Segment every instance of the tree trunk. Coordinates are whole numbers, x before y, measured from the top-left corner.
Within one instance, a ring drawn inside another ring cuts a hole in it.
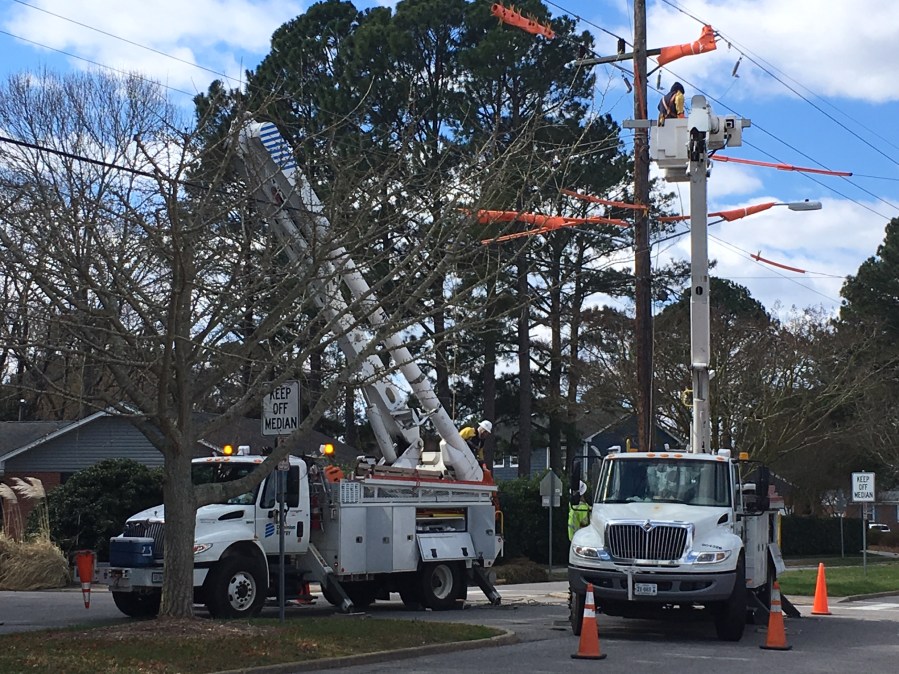
[[[520,390],[518,442],[518,474],[521,478],[531,476],[531,429],[532,387],[530,363],[530,341],[529,334],[530,320],[528,288],[528,276],[529,266],[526,254],[522,250],[517,257],[517,292],[520,309],[518,320],[518,363]]]
[[[562,246],[556,244],[553,249],[550,290],[550,313],[549,317],[550,333],[550,362],[548,388],[546,393],[549,405],[548,412],[548,435],[550,468],[558,474],[562,469],[561,448],[563,401],[561,394],[562,364],[561,315],[562,308],[561,295],[561,264]]]
[[[173,447],[166,453],[164,469],[165,539],[164,563],[165,570],[160,617],[193,618],[193,546],[196,516],[196,504],[191,477],[191,454],[187,448]]]

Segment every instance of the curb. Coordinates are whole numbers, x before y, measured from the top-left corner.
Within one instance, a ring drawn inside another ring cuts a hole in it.
[[[220,671],[213,674],[291,674],[295,672],[303,672],[385,662],[422,656],[510,645],[518,643],[518,637],[514,632],[504,629],[502,634],[485,639],[437,644],[425,646],[400,649],[389,651],[379,651],[357,655],[313,660]]]
[[[886,591],[882,592],[848,596],[840,599],[837,603],[860,601],[862,600],[892,596],[899,594],[899,591]]]

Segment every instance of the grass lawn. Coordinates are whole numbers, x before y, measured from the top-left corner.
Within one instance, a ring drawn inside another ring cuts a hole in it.
[[[247,622],[201,619],[136,621],[122,625],[19,633],[0,636],[0,672],[11,674],[30,672],[57,672],[69,674],[174,674],[199,674],[227,670],[360,654],[378,651],[487,638],[501,633],[494,629],[473,625],[375,619],[349,616],[329,616],[288,620],[284,624],[274,619],[260,619]]]
[[[827,595],[840,597],[863,594],[892,591],[899,592],[899,562],[894,560],[884,561],[882,557],[874,560],[869,555],[867,573],[864,572],[861,558],[854,558],[852,566],[831,565],[827,560],[820,560],[825,566]],[[779,577],[780,590],[787,595],[806,595],[811,596],[815,594],[818,570],[814,569],[788,570]]]

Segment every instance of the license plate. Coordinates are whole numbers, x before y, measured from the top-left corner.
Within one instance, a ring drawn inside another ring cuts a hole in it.
[[[657,584],[653,583],[634,583],[634,591],[635,595],[646,596],[657,596]]]

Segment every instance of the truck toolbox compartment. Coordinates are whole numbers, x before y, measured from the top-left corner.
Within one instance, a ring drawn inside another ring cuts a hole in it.
[[[136,537],[112,537],[110,541],[109,555],[110,566],[135,567],[146,567],[153,565],[154,542],[152,538]]]

